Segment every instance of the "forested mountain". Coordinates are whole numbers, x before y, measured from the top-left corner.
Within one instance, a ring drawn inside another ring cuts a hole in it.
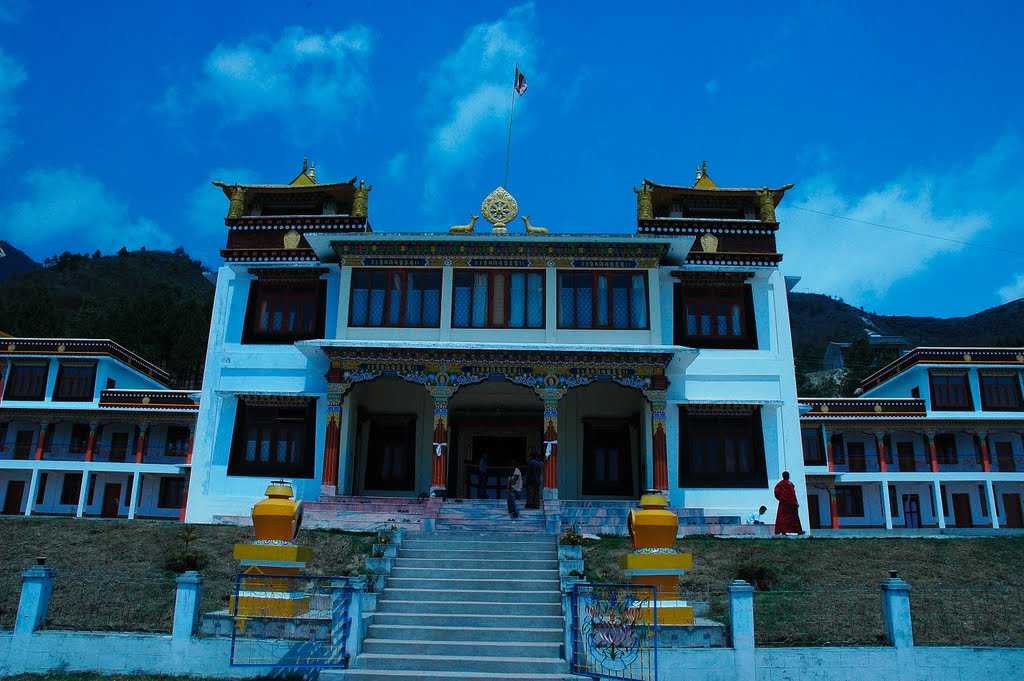
[[[14,336],[108,338],[166,368],[180,387],[196,387],[200,384],[213,300],[213,286],[203,275],[203,266],[180,250],[173,253],[140,250],[132,252],[123,249],[114,256],[64,254],[46,260],[43,267],[16,275],[0,282],[0,329]]]
[[[0,260],[0,281],[22,273],[37,269],[41,266],[34,261],[27,255],[6,241],[0,240],[0,251],[4,252]]]

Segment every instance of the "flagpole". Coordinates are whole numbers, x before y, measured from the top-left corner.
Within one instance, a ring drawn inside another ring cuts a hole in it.
[[[515,80],[518,73],[518,66],[516,63],[514,74],[514,79],[511,97],[511,103],[507,135],[506,154],[504,169],[504,180],[502,186],[508,189],[508,184],[510,160],[512,129],[516,97],[517,93]]]

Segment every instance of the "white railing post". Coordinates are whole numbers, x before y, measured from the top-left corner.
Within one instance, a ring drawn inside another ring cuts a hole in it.
[[[897,648],[909,648],[914,646],[909,594],[910,585],[898,576],[894,569],[882,584],[883,600],[883,616],[886,638],[891,645]]]
[[[728,585],[730,620],[730,630],[732,646],[734,650],[736,675],[736,681],[756,681],[754,612],[753,599],[753,587],[747,582],[737,579]]]
[[[28,635],[42,628],[47,617],[50,598],[53,590],[54,571],[46,565],[44,558],[39,558],[37,564],[25,570],[22,576],[22,585],[18,609],[13,632],[16,636]]]
[[[200,617],[203,579],[199,572],[189,571],[178,576],[176,583],[176,593],[172,627],[172,639],[176,642],[182,642],[191,639],[197,629]]]

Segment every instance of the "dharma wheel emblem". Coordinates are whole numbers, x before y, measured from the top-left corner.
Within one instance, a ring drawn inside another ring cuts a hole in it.
[[[482,215],[493,225],[492,233],[507,233],[507,225],[518,216],[518,205],[516,199],[504,188],[499,186],[486,197],[481,206]]]

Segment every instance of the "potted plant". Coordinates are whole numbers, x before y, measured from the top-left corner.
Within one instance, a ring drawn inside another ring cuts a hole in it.
[[[576,525],[574,525],[563,533],[559,538],[559,559],[574,560],[583,560],[583,549],[584,537],[580,534]]]
[[[365,560],[367,569],[375,574],[389,574],[392,566],[393,558],[386,556],[384,547],[376,543],[372,549],[370,554]]]

